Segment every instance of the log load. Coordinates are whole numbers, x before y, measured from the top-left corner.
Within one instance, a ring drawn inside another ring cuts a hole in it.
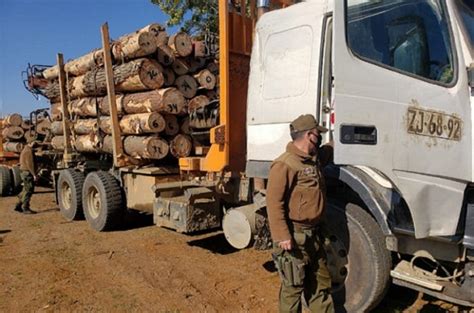
[[[103,138],[103,139],[101,151],[109,154],[113,154],[113,137],[110,135],[108,135]]]
[[[187,135],[191,134],[190,124],[190,120],[189,117],[185,117],[181,122],[180,128],[180,132]]]
[[[179,125],[177,117],[174,115],[166,114],[165,116],[164,114],[165,124],[165,129],[164,131],[167,136],[174,136],[179,133],[180,129],[180,125]]]
[[[168,46],[173,50],[176,55],[183,57],[189,56],[192,52],[193,50],[193,46],[191,38],[189,35],[183,32],[179,32],[169,37]]]
[[[21,153],[24,147],[24,144],[20,142],[7,142],[3,144],[3,150],[7,152],[20,153]]]
[[[119,122],[120,128],[123,135],[132,135],[145,134],[158,133],[164,130],[166,125],[164,119],[162,115],[156,112],[152,112],[150,113],[144,113],[125,115],[122,118]],[[101,118],[99,127],[104,133],[109,135],[112,134],[112,127],[111,123],[110,118]]]
[[[30,143],[36,140],[36,132],[32,129],[25,131],[24,138],[27,143]]]
[[[116,91],[121,92],[141,91],[161,88],[164,83],[164,77],[160,70],[159,64],[155,61],[143,58],[140,58],[118,66],[114,66],[113,72]],[[106,93],[106,78],[104,69],[90,71],[81,76],[73,78],[70,86],[70,96],[74,98],[89,96],[104,96]]]
[[[194,77],[201,87],[205,89],[210,90],[214,89],[216,85],[216,79],[215,75],[211,73],[208,69],[203,69],[205,70],[202,70],[198,73],[194,75]]]
[[[111,48],[113,57],[117,61],[128,60],[132,59],[146,56],[155,53],[158,46],[158,42],[157,41],[160,34],[156,35],[157,27],[150,25],[133,33],[122,36],[113,43]]]
[[[76,151],[81,152],[92,152],[90,153],[98,152],[100,149],[100,141],[99,141],[97,136],[93,134],[88,134],[90,135],[86,135],[76,136],[73,141],[73,145]]]
[[[30,120],[23,120],[22,124],[21,125],[21,126],[25,131],[31,129],[33,126]]]
[[[194,78],[192,76],[188,75],[182,75],[184,76],[179,76],[176,80],[176,86],[178,89],[184,96],[185,97],[189,99],[194,97],[196,95],[198,88],[198,84]]]
[[[186,112],[186,101],[183,95],[175,88],[166,88],[164,89],[154,90],[152,91],[125,95],[122,103],[124,111],[128,114],[144,113],[153,112],[173,114],[182,114]]]
[[[172,65],[175,60],[175,57],[173,51],[169,46],[165,45],[162,45],[157,47],[157,58],[158,62],[164,66],[168,66]]]
[[[109,105],[108,96],[104,96],[106,97],[101,98],[101,101],[99,101],[99,110],[101,114],[109,116],[110,114],[110,110]],[[117,113],[120,117],[124,114],[123,105],[123,95],[116,95],[116,103]]]
[[[96,117],[97,115],[97,106],[100,106],[100,102],[103,101],[103,98],[85,97],[87,98],[82,98],[74,100],[70,103],[71,111],[74,114],[81,117]]]
[[[168,41],[168,35],[166,32],[166,28],[163,26],[157,23],[153,23],[151,24],[146,26],[139,31],[146,31],[152,34],[155,39],[155,43],[156,47],[163,46],[161,45],[166,45]]]
[[[95,68],[101,67],[104,63],[103,52],[101,49],[97,49],[86,54],[76,59],[69,61],[64,66],[64,71],[70,74],[76,76],[82,75],[91,70]],[[50,80],[58,78],[59,74],[59,69],[57,65],[43,70],[43,77]]]
[[[11,140],[19,140],[23,138],[25,132],[21,127],[17,126],[10,126],[3,129],[2,134],[3,138],[5,138]]]
[[[51,128],[51,123],[48,119],[44,119],[35,126],[35,132],[41,135],[47,135],[49,132]]]
[[[98,124],[97,119],[79,119],[75,121],[73,129],[74,129],[74,133],[77,135],[85,135],[94,134],[97,132],[98,128]]]
[[[64,151],[65,147],[64,142],[64,137],[62,136],[56,136],[51,139],[51,146],[52,146],[54,150],[60,151]]]
[[[180,134],[179,134],[169,143],[170,149],[170,153],[176,158],[180,158],[187,157],[191,154],[192,148],[192,141],[190,137],[186,135]]]
[[[53,121],[51,124],[51,133],[55,136],[62,136],[64,133],[63,129],[63,125],[62,121]],[[25,136],[26,138],[26,133]]]
[[[132,157],[140,159],[152,159],[156,160],[163,159],[169,152],[169,146],[165,140],[160,138],[156,136],[143,137],[139,136],[127,136],[124,140],[124,150],[126,154]]]
[[[23,121],[23,119],[21,115],[16,113],[8,115],[5,119],[3,123],[7,126],[21,126]]]
[[[176,76],[173,70],[169,68],[164,68],[162,73],[164,78],[164,86],[168,87],[173,85],[175,81],[176,77]]]
[[[51,117],[53,121],[58,121],[62,120],[62,108],[61,103],[57,102],[51,104]]]
[[[188,74],[186,73],[190,72],[191,66],[185,59],[181,59],[177,58],[179,59],[175,59],[172,65],[172,68],[175,73],[180,76],[183,75]]]
[[[209,104],[209,102],[210,102],[208,97],[204,95],[199,95],[190,100],[188,104],[188,108],[189,112],[192,112],[198,110],[199,108],[203,108]]]

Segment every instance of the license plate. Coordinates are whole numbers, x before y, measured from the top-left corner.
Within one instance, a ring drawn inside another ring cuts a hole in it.
[[[408,133],[425,136],[434,137],[450,140],[460,141],[462,133],[462,120],[454,115],[410,107],[407,112],[408,122]]]

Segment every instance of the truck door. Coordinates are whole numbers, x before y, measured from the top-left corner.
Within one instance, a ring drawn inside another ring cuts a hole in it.
[[[457,32],[449,26],[449,18],[445,2],[440,0],[347,0],[335,1],[334,24],[334,119],[335,163],[343,165],[363,165],[377,170],[387,177],[406,200],[413,218],[416,237],[447,236],[456,234],[466,183],[472,181],[472,148],[471,111],[466,69]]]

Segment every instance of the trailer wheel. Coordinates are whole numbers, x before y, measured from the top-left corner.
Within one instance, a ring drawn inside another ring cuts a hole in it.
[[[9,195],[11,191],[12,185],[12,180],[10,170],[8,167],[4,166],[0,166],[0,196],[4,197]]]
[[[111,174],[101,171],[89,173],[85,180],[82,195],[84,210],[84,214],[89,224],[94,230],[101,231],[113,230],[119,226],[122,220],[124,214],[122,190],[118,182]]]
[[[336,307],[342,311],[353,312],[367,312],[374,308],[383,298],[389,286],[391,263],[391,253],[386,249],[384,235],[375,220],[365,211],[360,207],[352,203],[344,204],[330,202],[328,206],[327,214],[328,232],[328,239],[325,246],[328,257],[328,262],[333,284],[333,296]]]
[[[69,221],[78,220],[83,218],[82,194],[82,190],[84,182],[84,175],[82,172],[76,171],[72,169],[67,169],[60,172],[57,184],[57,189],[58,201],[61,214]]]
[[[18,165],[11,167],[12,186],[12,194],[14,195],[16,195],[21,192],[22,186],[21,172]]]

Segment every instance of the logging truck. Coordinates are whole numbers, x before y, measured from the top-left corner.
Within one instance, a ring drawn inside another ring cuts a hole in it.
[[[103,66],[93,75],[70,79],[80,62],[64,63],[61,54],[53,70],[57,73],[56,89],[62,116],[63,135],[58,144],[64,153],[63,170],[55,172],[56,194],[60,209],[66,219],[73,220],[84,216],[93,229],[100,231],[113,229],[121,223],[128,209],[151,212],[156,225],[187,233],[222,228],[227,241],[235,248],[242,249],[252,244],[267,248],[269,239],[265,210],[265,187],[271,162],[281,153],[289,140],[289,122],[301,114],[312,113],[330,130],[322,139],[326,142],[333,140],[335,149],[334,164],[325,168],[329,202],[327,210],[330,233],[325,243],[333,284],[333,295],[337,305],[349,312],[368,312],[382,299],[390,281],[464,306],[474,306],[474,197],[473,146],[474,65],[474,7],[470,0],[407,0],[285,1],[219,1],[218,66],[217,101],[207,101],[188,112],[191,142],[184,140],[176,147],[193,147],[193,151],[166,166],[159,162],[143,164],[143,159],[168,153],[170,146],[158,137],[146,138],[135,136],[137,127],[119,118],[118,103],[130,105],[123,94],[116,97],[116,92],[127,90],[124,65],[112,64],[130,56],[144,56],[131,46],[133,36],[127,36],[111,46],[106,25],[102,28],[103,49],[81,59]],[[100,106],[107,107],[109,134],[102,142],[102,154],[81,134],[72,147],[69,131],[75,124],[68,100],[72,92],[91,94],[100,89],[108,94],[101,102],[96,99],[89,108],[95,112],[96,122],[81,132],[101,133]],[[187,40],[163,38],[157,57],[164,73],[170,65],[175,72],[185,73],[189,64],[177,55],[180,44]],[[159,117],[147,115],[137,123],[162,127]],[[208,144],[195,145],[205,137]],[[140,67],[153,66],[142,60]]]

